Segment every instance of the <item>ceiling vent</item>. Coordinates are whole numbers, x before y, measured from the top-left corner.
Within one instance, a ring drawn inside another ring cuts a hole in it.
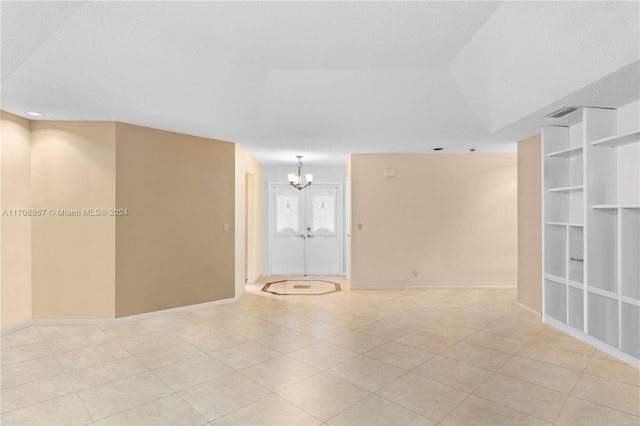
[[[574,107],[563,107],[559,109],[545,116],[545,117],[554,118],[560,118],[575,111],[578,108]]]

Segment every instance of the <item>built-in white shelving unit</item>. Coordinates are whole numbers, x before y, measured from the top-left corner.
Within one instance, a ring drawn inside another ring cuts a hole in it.
[[[543,283],[543,318],[545,322],[593,345],[608,353],[636,366],[640,366],[640,129],[640,101],[618,109],[583,108],[580,122],[562,126],[548,126],[542,129],[543,149],[543,226],[544,230]]]

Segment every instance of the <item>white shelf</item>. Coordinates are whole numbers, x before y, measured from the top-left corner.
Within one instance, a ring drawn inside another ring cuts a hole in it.
[[[606,290],[601,289],[590,285],[587,290],[591,293],[605,297],[615,300],[619,299],[617,293]]]
[[[635,131],[613,136],[600,139],[591,143],[595,146],[599,146],[616,147],[634,143],[640,142],[640,130],[635,130]]]
[[[584,286],[583,283],[578,282],[570,280],[569,281],[569,285],[570,287],[578,289],[583,290]]]
[[[545,274],[545,279],[559,284],[565,284],[566,286],[566,279],[552,274]]]
[[[621,298],[622,302],[632,305],[640,307],[640,300],[625,296],[622,296]]]
[[[578,155],[582,155],[583,151],[583,146],[576,146],[560,150],[547,154],[547,157],[552,158],[570,158]]]
[[[561,193],[578,192],[583,191],[584,186],[573,186],[569,187],[563,187],[553,188],[549,189],[549,192],[554,193]]]
[[[546,222],[547,225],[558,226],[578,227],[582,227],[585,225],[581,224],[574,223],[558,222]]]
[[[613,209],[640,209],[640,204],[630,204],[626,205],[610,204],[604,204],[602,205],[592,205],[591,208],[596,209],[612,210]]]

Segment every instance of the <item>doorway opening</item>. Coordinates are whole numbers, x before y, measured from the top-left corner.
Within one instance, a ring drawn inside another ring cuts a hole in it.
[[[244,258],[244,280],[245,284],[255,281],[256,248],[255,244],[256,238],[256,219],[255,196],[255,178],[253,174],[245,172],[244,211],[245,220],[244,227],[244,245],[245,249]]]
[[[343,190],[341,183],[329,183],[315,184],[301,191],[286,183],[269,183],[269,265],[270,275],[292,275],[343,276],[344,237],[343,232],[344,211]]]

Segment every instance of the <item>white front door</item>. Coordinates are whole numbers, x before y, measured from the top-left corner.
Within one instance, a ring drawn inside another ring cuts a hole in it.
[[[269,226],[271,270],[271,275],[300,275],[304,274],[305,231],[303,209],[303,200],[299,191],[290,185],[270,184],[270,221]]]
[[[271,183],[270,190],[270,242],[271,275],[341,275],[343,262],[342,237],[342,218],[343,214],[342,189],[340,184],[315,184],[300,191],[287,184],[279,184]]]

